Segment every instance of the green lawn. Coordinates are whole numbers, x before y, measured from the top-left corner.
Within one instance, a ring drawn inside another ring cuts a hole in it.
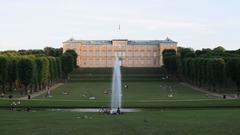
[[[110,94],[104,94],[104,91],[110,90],[111,82],[101,81],[86,81],[84,82],[69,82],[51,92],[52,97],[50,98],[43,95],[30,100],[21,100],[21,103],[17,105],[18,109],[28,107],[32,108],[33,112],[19,112],[7,110],[12,102],[18,102],[19,100],[13,99],[8,99],[0,100],[0,128],[0,135],[82,135],[93,135],[97,134],[104,135],[208,135],[235,135],[240,134],[240,100],[224,100],[199,92],[175,82],[155,81],[133,81],[127,82],[128,89],[123,88],[123,107],[128,108],[142,108],[142,112],[127,113],[116,116],[97,113],[58,112],[47,111],[43,108],[98,108],[102,106],[110,107]],[[89,100],[92,95],[97,100]],[[174,97],[168,97],[171,93]],[[66,92],[69,94],[62,94]]]
[[[98,134],[103,135],[236,135],[240,134],[240,109],[212,109],[208,110],[164,110],[146,111],[134,113],[128,113],[118,116],[114,116],[95,113],[52,112],[48,111],[24,112],[15,112],[4,110],[0,110],[0,114],[1,118],[0,123],[0,134],[3,135],[70,135],[94,135]]]
[[[152,100],[185,100],[208,99],[215,99],[217,98],[194,90],[188,87],[182,85],[176,82],[168,82],[152,81],[150,82],[131,82],[123,83],[123,85],[126,84],[130,87],[126,88],[128,89],[124,88],[122,89],[123,93],[123,101]],[[104,91],[112,89],[111,88],[111,82],[77,82],[79,83],[70,82],[58,88],[52,92],[52,98],[45,97],[45,95],[43,95],[36,98],[39,99],[45,99],[54,100],[58,99],[69,100],[88,100],[89,102],[89,97],[94,96],[96,99],[96,101],[109,101],[110,99],[111,94],[104,94]],[[173,97],[169,97],[172,93]],[[68,94],[64,94],[62,93],[67,92]]]
[[[175,82],[151,81],[145,82],[128,82],[128,89],[123,88],[123,107],[128,108],[222,108],[229,107],[233,108],[240,107],[240,100],[225,100],[199,92]],[[54,96],[50,98],[45,96],[45,94],[35,98],[31,100],[24,100],[16,107],[22,107],[45,108],[98,108],[102,106],[106,107],[110,107],[110,94],[104,94],[104,90],[109,90],[111,86],[111,82],[80,82],[76,83],[70,82],[54,90],[51,95]],[[8,108],[12,102],[16,102],[19,100],[0,100],[0,108]],[[90,95],[96,97],[96,100],[89,100]],[[168,96],[173,92],[173,98]],[[67,95],[63,93],[64,91],[69,93]],[[172,92],[169,90],[171,85]]]

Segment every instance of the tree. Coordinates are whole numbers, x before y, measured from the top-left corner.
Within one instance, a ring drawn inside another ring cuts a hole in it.
[[[59,79],[62,75],[62,71],[61,58],[60,57],[56,57],[57,69],[57,76]]]
[[[28,85],[33,81],[34,73],[34,64],[33,60],[32,60],[29,58],[24,57],[20,59],[18,63],[18,73],[20,82],[24,85],[25,90],[25,94],[27,94]]]
[[[8,76],[8,71],[9,59],[8,61],[7,57],[3,56],[0,56],[0,82],[2,86],[2,93],[5,93],[5,86]]]
[[[55,56],[55,54],[56,52],[54,48],[50,47],[45,47],[44,49],[44,53],[48,56]]]
[[[206,64],[207,68],[207,83],[209,87],[209,90],[211,90],[211,86],[214,86],[215,84],[214,85],[215,81],[214,83],[213,69],[213,63],[212,59],[208,59],[207,62],[207,66]]]
[[[225,61],[221,58],[217,58],[213,60],[213,74],[214,84],[222,86],[223,82],[224,84],[225,74]],[[214,88],[215,90],[215,85]]]
[[[43,79],[42,84],[46,89],[46,83],[48,82],[49,74],[50,74],[49,71],[49,60],[45,57],[42,58],[43,62],[43,76],[42,80]]]
[[[63,48],[59,48],[45,47],[44,49],[44,53],[48,56],[59,57],[63,54]]]
[[[221,47],[223,46],[219,46],[215,48],[214,47],[213,51],[218,53],[222,53],[225,52],[225,48]]]
[[[64,72],[65,78],[68,78],[68,74],[72,72],[74,68],[74,60],[73,56],[67,53],[63,54],[61,58],[62,64],[62,71]]]
[[[189,57],[187,58],[192,57],[193,57],[193,53],[195,57],[194,50],[191,48],[180,48],[178,49],[180,54],[180,58],[183,59]]]
[[[236,84],[238,92],[239,95],[240,91],[240,69],[239,71],[240,67],[240,58],[232,58],[228,60],[226,66],[226,68],[229,70],[227,70],[230,76],[230,77],[235,84]]]
[[[194,52],[186,52],[184,56],[184,58],[192,58],[196,57],[196,56]]]
[[[37,78],[36,79],[35,90],[36,92],[37,86],[38,84],[38,87],[41,91],[42,87],[41,88],[43,81],[44,83],[44,59],[41,57],[39,57],[35,59],[36,66]]]
[[[18,61],[17,58],[13,57],[10,57],[9,59],[8,74],[8,79],[7,80],[9,84],[9,91],[12,91],[13,82],[14,84],[17,79],[18,75],[18,70],[17,65]]]
[[[176,56],[176,50],[172,49],[165,49],[162,54],[163,54],[163,58],[165,58],[171,56]]]
[[[74,62],[74,67],[77,67],[77,56],[78,56],[76,52],[74,51],[76,50],[70,49],[68,51],[67,49],[65,53],[67,53],[73,56]]]
[[[52,84],[54,79],[55,79],[55,68],[54,61],[54,57],[51,57],[51,56],[47,58],[49,62],[49,68],[48,81],[48,87]]]

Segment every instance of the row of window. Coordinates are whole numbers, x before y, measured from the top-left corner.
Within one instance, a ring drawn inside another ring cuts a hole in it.
[[[90,49],[88,50],[93,49],[91,50],[96,49],[113,49],[111,48],[118,49],[127,49],[125,48],[130,49],[145,49],[143,50],[148,49],[157,49],[158,47],[159,46],[154,47],[150,46],[146,46],[142,45],[144,46],[136,45],[138,46],[131,45],[127,46],[123,45],[115,45],[114,47],[112,46],[101,46],[97,45],[95,46],[83,46],[82,50],[83,49]]]
[[[153,59],[155,60],[128,60],[128,65],[141,65],[139,64],[145,65],[143,64],[152,65],[156,65],[157,63],[157,59]],[[94,60],[96,61],[90,60],[88,61],[84,60],[83,63],[85,65],[107,65],[105,64],[109,65],[111,65],[115,62],[114,61],[110,60]],[[126,63],[125,59],[124,61],[123,59],[121,62],[122,65],[125,65]]]
[[[84,57],[89,56],[91,57],[92,56],[98,56],[96,57],[100,56],[117,56],[124,57],[126,56],[126,52],[122,51],[114,52],[114,55],[113,54],[112,52],[98,52],[92,53],[94,52],[89,52],[88,56],[86,50],[85,52],[84,50],[83,55]],[[127,56],[143,56],[141,57],[148,56],[157,56],[157,52],[152,52],[154,53],[148,52],[147,52],[146,56],[144,52],[129,52],[128,51]]]

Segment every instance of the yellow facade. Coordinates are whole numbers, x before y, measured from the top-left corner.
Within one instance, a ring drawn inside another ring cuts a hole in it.
[[[71,39],[63,42],[63,50],[64,52],[69,49],[73,49],[77,52],[78,56],[77,61],[77,65],[80,67],[112,67],[113,65],[115,56],[118,56],[121,61],[121,65],[127,67],[159,67],[163,66],[162,53],[164,49],[177,49],[177,42],[171,40],[168,38],[164,40],[130,40],[124,39],[102,40],[77,40]]]

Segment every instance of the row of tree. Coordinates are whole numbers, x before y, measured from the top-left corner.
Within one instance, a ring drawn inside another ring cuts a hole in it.
[[[184,80],[190,83],[199,87],[204,87],[209,89],[213,91],[222,92],[223,88],[228,88],[226,87],[235,88],[231,86],[234,85],[240,93],[240,50],[232,51],[226,51],[223,47],[218,47],[212,50],[210,49],[205,49],[194,51],[189,48],[178,48],[178,51],[174,50],[165,50],[163,53],[163,57],[165,68],[167,69],[168,73],[178,78],[179,79]]]
[[[45,54],[46,50],[26,50],[24,51],[6,51],[0,53],[0,82],[2,93],[4,93],[7,91],[12,91],[15,89],[23,88],[23,93],[26,94],[29,92],[37,91],[48,88],[52,85],[57,81],[63,77],[67,78],[69,73],[73,71],[75,62],[77,56],[74,50],[69,50],[64,53],[62,53],[57,57]],[[52,52],[58,52],[60,49],[51,48]]]

